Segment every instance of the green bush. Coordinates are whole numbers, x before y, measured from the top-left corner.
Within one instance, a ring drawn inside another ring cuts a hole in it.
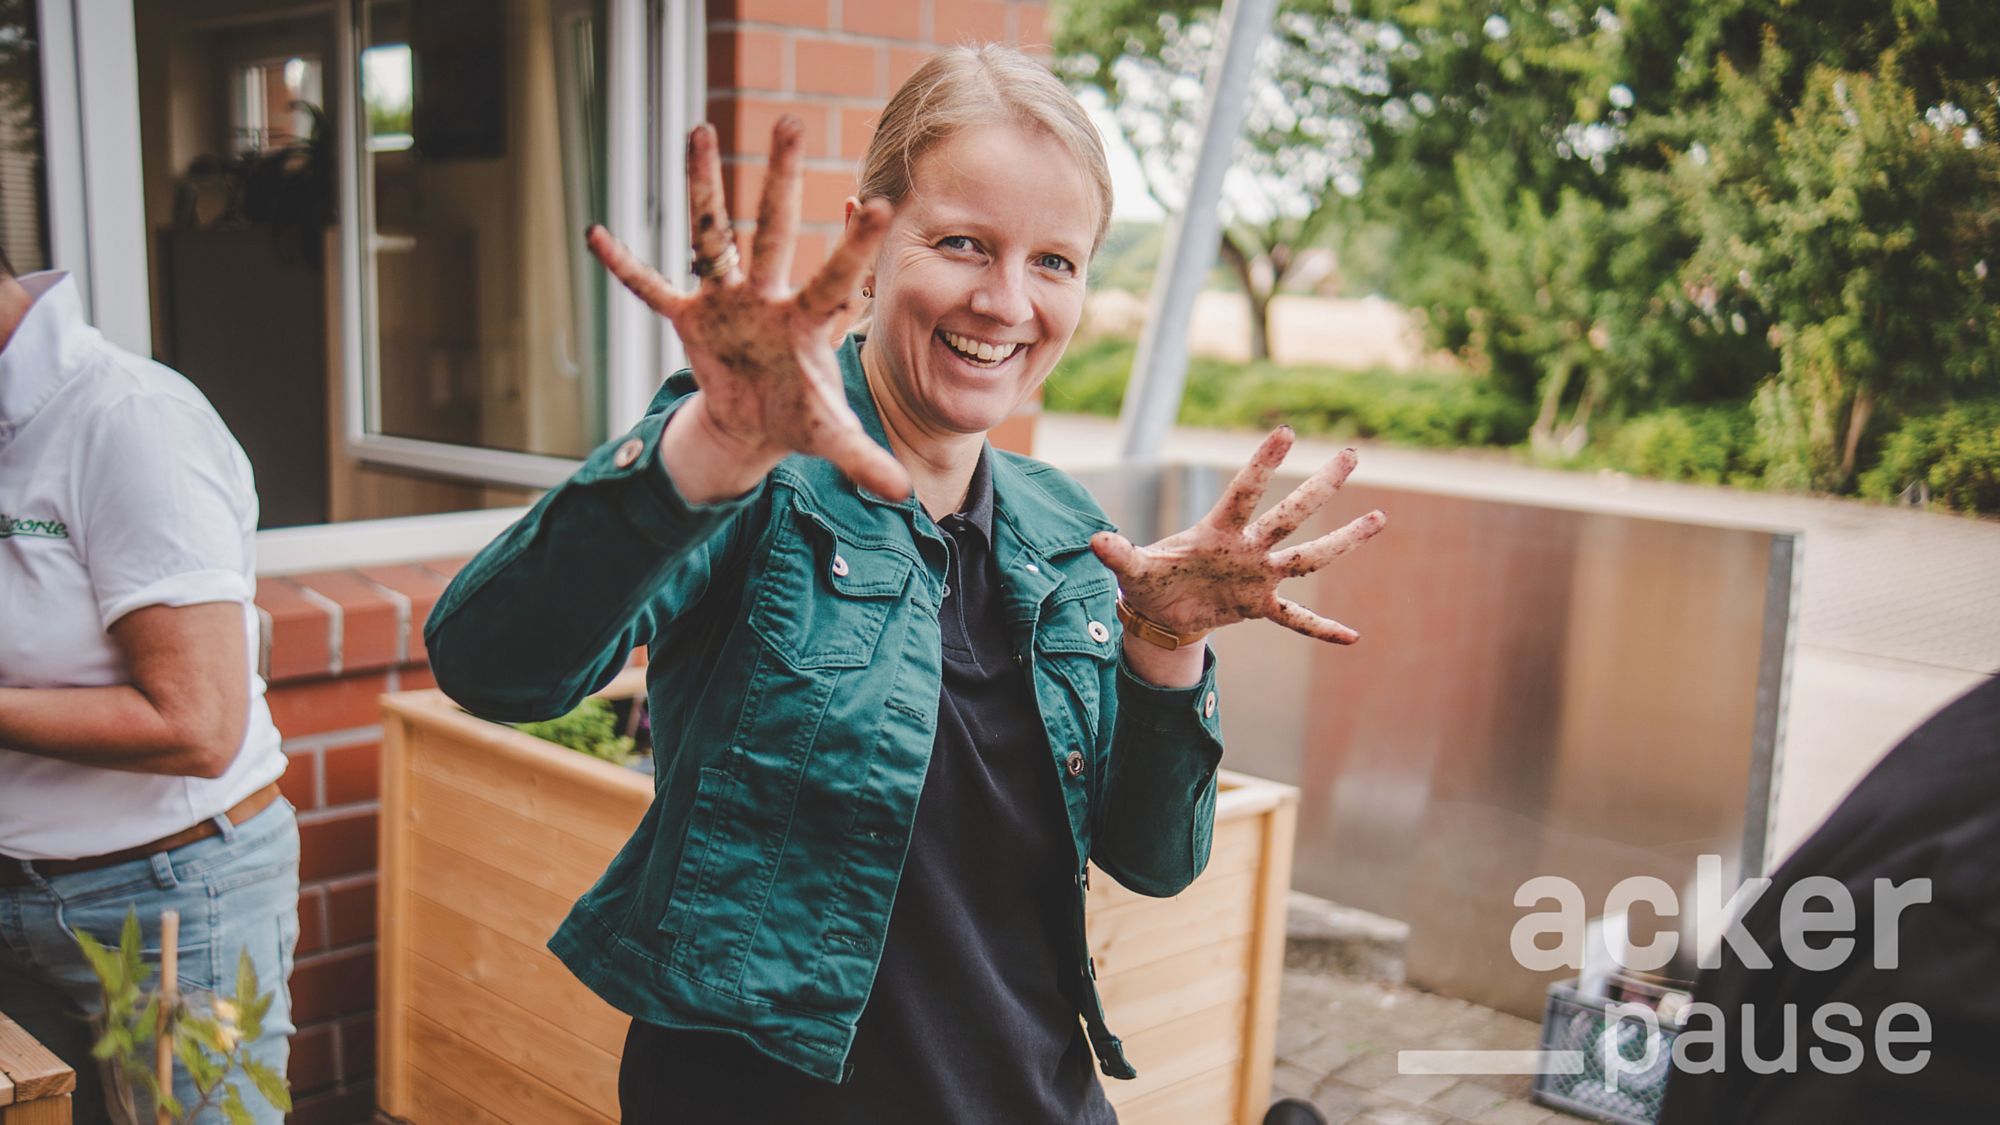
[[[1767,462],[1752,411],[1741,405],[1671,408],[1629,419],[1609,436],[1598,453],[1604,466],[1656,479],[1717,484],[1754,485],[1760,482]]]
[[[1956,404],[1937,413],[1907,418],[1883,443],[1878,464],[1860,476],[1859,486],[1863,495],[1891,500],[1912,484],[1923,481],[1935,501],[1955,510],[1983,513],[2000,513],[2000,399]]]
[[[1487,380],[1458,372],[1341,371],[1319,367],[1242,364],[1208,358],[1192,360],[1178,421],[1189,425],[1267,428],[1285,421],[1301,432],[1433,447],[1508,445],[1524,440],[1533,417],[1526,407],[1507,398]],[[1107,338],[1081,342],[1072,347],[1048,382],[1044,403],[1050,410],[1117,415],[1135,354],[1131,342]]]
[[[617,733],[617,717],[610,703],[602,698],[591,698],[569,713],[555,719],[517,724],[515,728],[526,733],[600,759],[621,765],[630,764],[636,755],[634,739]]]

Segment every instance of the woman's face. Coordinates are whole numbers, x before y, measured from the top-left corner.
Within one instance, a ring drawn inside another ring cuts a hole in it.
[[[1047,134],[1010,123],[970,128],[928,150],[915,164],[911,193],[897,206],[873,275],[873,319],[864,354],[878,394],[906,437],[982,434],[1006,418],[1040,386],[1063,352],[1082,315],[1087,264],[1098,222],[1098,197],[1086,172]]]

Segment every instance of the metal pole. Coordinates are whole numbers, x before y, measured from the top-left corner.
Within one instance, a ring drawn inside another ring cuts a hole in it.
[[[1221,232],[1219,205],[1223,180],[1246,114],[1248,89],[1257,50],[1271,21],[1278,0],[1225,0],[1218,28],[1219,39],[1207,77],[1202,142],[1186,204],[1171,222],[1165,249],[1150,296],[1147,321],[1135,357],[1132,381],[1125,398],[1120,419],[1120,452],[1126,461],[1154,461],[1176,417],[1185,386],[1188,357],[1187,343],[1192,307],[1216,255]]]

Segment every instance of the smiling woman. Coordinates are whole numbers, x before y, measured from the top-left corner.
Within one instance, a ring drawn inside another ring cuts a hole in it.
[[[1351,453],[1338,457],[1262,518],[1250,518],[1292,438],[1278,430],[1199,525],[1144,549],[1119,537],[1083,488],[1045,464],[991,449],[986,434],[1039,386],[1070,341],[1111,204],[1103,151],[1088,118],[1053,74],[1009,48],[949,49],[920,68],[884,109],[839,247],[800,292],[786,286],[801,202],[802,128],[780,120],[746,266],[730,230],[713,130],[695,130],[688,158],[697,291],[683,294],[596,228],[590,246],[625,285],[675,325],[692,367],[667,381],[648,414],[467,566],[436,606],[426,636],[439,685],[474,713],[516,721],[566,713],[646,643],[659,793],[638,831],[550,943],[579,978],[633,1018],[619,1086],[627,1121],[1114,1121],[1091,1062],[1115,1078],[1137,1074],[1105,1022],[1083,926],[1090,863],[1141,895],[1174,896],[1208,863],[1222,746],[1208,630],[1258,616],[1327,640],[1352,642],[1353,632],[1276,596],[1278,581],[1314,571],[1381,529],[1379,512],[1302,547],[1278,548],[1353,470]]]

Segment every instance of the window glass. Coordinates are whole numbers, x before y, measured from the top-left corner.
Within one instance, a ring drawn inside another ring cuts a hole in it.
[[[364,242],[370,345],[366,350],[369,430],[382,435],[563,457],[581,457],[603,438],[605,281],[580,252],[580,232],[604,213],[604,0],[383,0],[369,4],[360,79],[368,122],[361,168],[373,226]]]
[[[49,257],[44,159],[41,72],[36,0],[0,0],[0,244],[16,273],[24,274],[47,268]]]

